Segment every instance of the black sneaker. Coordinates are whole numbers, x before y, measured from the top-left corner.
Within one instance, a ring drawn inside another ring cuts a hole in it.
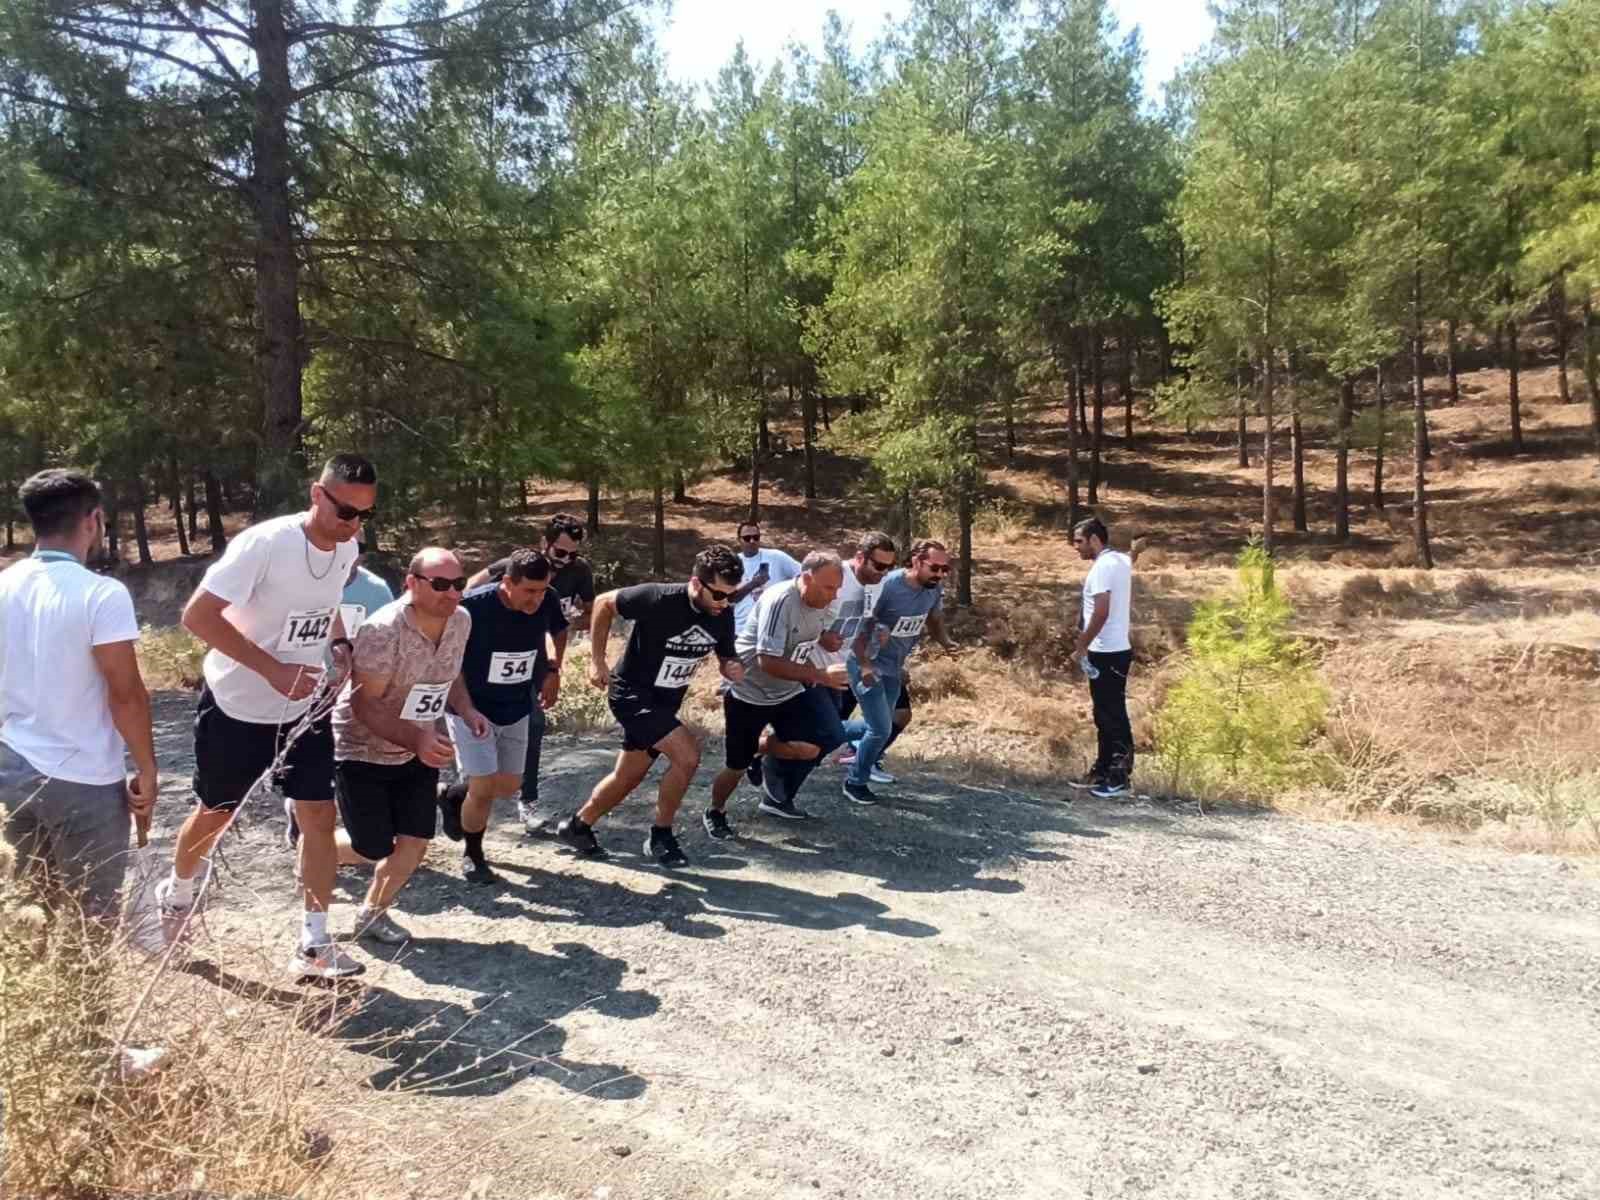
[[[1107,780],[1094,787],[1091,791],[1091,795],[1097,798],[1106,799],[1125,797],[1131,794],[1131,789],[1126,781]]]
[[[712,808],[706,810],[703,816],[703,824],[707,835],[716,840],[726,840],[734,837],[735,833],[728,821],[723,811]]]
[[[606,852],[598,842],[591,827],[584,824],[575,813],[559,824],[555,832],[557,838],[577,852],[580,856],[597,859],[606,857]]]
[[[485,860],[464,856],[462,860],[462,871],[464,880],[478,886],[492,886],[500,883],[501,879]]]
[[[463,841],[464,831],[461,824],[462,799],[455,790],[459,785],[442,785],[438,787],[437,800],[441,816],[441,829],[451,841]]]
[[[746,776],[753,787],[759,788],[763,787],[763,770],[761,757],[758,753],[751,761],[746,769]]]
[[[1106,780],[1105,774],[1091,771],[1085,775],[1068,780],[1066,786],[1074,790],[1087,791],[1103,785]]]
[[[843,784],[843,793],[847,799],[859,805],[866,806],[871,806],[878,803],[878,799],[867,785],[855,783],[847,779]]]
[[[653,858],[661,867],[674,868],[687,866],[689,861],[680,848],[673,832],[669,829],[657,829],[653,826],[643,846],[643,853],[648,857]]]
[[[763,798],[758,807],[758,811],[790,820],[810,820],[810,814],[797,808],[791,798],[782,794],[781,787],[776,779],[768,779],[763,786]]]

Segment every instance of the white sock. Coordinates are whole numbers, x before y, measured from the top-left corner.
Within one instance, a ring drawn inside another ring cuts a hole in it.
[[[323,911],[305,911],[303,915],[301,942],[303,948],[319,947],[327,944],[330,940],[327,931],[327,913]]]
[[[169,892],[171,901],[179,907],[185,907],[192,903],[195,883],[194,879],[183,879],[178,876],[175,866],[169,874]]]

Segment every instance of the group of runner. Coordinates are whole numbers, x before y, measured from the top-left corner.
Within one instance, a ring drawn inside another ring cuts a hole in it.
[[[470,578],[451,549],[426,546],[410,559],[399,598],[359,563],[358,534],[375,513],[378,473],[363,457],[334,455],[310,487],[307,511],[262,522],[239,533],[200,580],[181,621],[208,649],[194,723],[194,808],[179,830],[171,869],[155,891],[165,935],[183,937],[197,909],[215,846],[245,800],[274,783],[283,793],[303,908],[291,972],[300,978],[341,979],[364,969],[332,936],[327,923],[338,864],[370,863],[373,877],[355,917],[354,936],[398,945],[410,937],[391,914],[397,897],[424,857],[438,825],[463,847],[463,879],[478,886],[498,882],[483,845],[495,803],[515,796],[527,831],[551,835],[584,857],[605,857],[595,827],[665,758],[644,854],[665,868],[687,865],[674,820],[702,759],[700,744],[678,715],[692,679],[711,656],[721,677],[726,752],[701,823],[711,839],[734,837],[727,807],[743,776],[759,790],[758,811],[791,822],[811,819],[798,800],[818,765],[842,749],[844,798],[857,806],[877,803],[872,784],[893,783],[880,758],[911,718],[907,663],[926,635],[955,652],[943,618],[942,587],[952,563],[939,541],[916,542],[900,568],[895,541],[878,530],[862,536],[850,559],[819,549],[799,560],[763,546],[759,524],[738,526],[739,550],[707,545],[684,583],[650,583],[595,595],[593,572],[581,554],[584,526],[566,514],[551,518],[539,548],[519,549]],[[138,634],[126,588],[82,567],[104,528],[97,485],[81,474],[56,470],[30,479],[22,498],[37,531],[33,566],[0,575],[1,650],[0,801],[6,803],[8,836],[28,835],[35,855],[87,863],[95,846],[107,851],[79,882],[102,916],[119,884],[129,816],[146,823],[157,785],[148,703],[131,647]],[[575,812],[543,812],[538,791],[545,714],[558,703],[569,635],[589,626],[588,684],[604,691],[623,738],[614,766]],[[39,648],[46,637],[64,647],[52,668],[80,694],[59,712],[23,697],[47,668]],[[618,617],[631,624],[620,660],[610,666],[609,639]],[[1123,775],[1131,762],[1131,736],[1110,751]],[[97,818],[115,790],[121,825]],[[136,768],[123,793],[122,747]],[[1107,763],[1098,762],[1093,785],[1105,789]],[[39,787],[26,805],[14,799],[31,783]]]

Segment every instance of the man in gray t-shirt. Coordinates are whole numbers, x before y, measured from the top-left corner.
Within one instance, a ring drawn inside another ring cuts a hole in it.
[[[726,746],[725,766],[712,783],[712,804],[703,817],[707,834],[719,840],[733,835],[724,811],[742,772],[763,790],[760,811],[795,821],[808,816],[794,805],[794,797],[820,758],[843,743],[843,728],[829,690],[847,687],[847,673],[842,665],[820,668],[812,660],[815,648],[838,649],[839,636],[827,633],[828,611],[843,581],[843,567],[838,555],[817,551],[805,557],[799,578],[767,588],[736,634],[736,647],[745,668],[744,679],[725,690]],[[773,736],[762,736],[770,725]]]

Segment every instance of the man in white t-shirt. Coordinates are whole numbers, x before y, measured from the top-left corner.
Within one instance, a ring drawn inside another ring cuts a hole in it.
[[[209,646],[196,716],[194,792],[199,805],[180,829],[171,876],[156,891],[164,923],[170,931],[183,925],[192,910],[197,876],[234,813],[270,770],[290,802],[301,834],[298,850],[304,909],[300,940],[290,971],[301,978],[333,979],[361,973],[365,968],[332,942],[327,919],[337,864],[335,834],[334,739],[326,714],[301,727],[302,718],[338,687],[323,688],[324,656],[334,650],[331,686],[349,671],[351,643],[344,633],[340,606],[363,521],[372,518],[377,485],[375,467],[360,455],[340,454],[330,459],[310,489],[310,510],[258,523],[237,535],[204,577],[183,611],[183,626]]]
[[[37,473],[23,484],[18,495],[35,532],[34,554],[0,573],[0,806],[5,838],[17,850],[18,868],[38,868],[73,894],[89,917],[107,927],[115,924],[126,863],[131,818],[147,828],[158,788],[149,699],[134,652],[139,632],[131,597],[122,583],[90,572],[83,564],[105,535],[100,490],[92,478],[74,471],[55,469]],[[125,749],[136,771],[125,776]]]
[[[1093,562],[1082,587],[1081,628],[1072,653],[1073,664],[1082,667],[1086,657],[1098,744],[1097,757],[1087,776],[1071,782],[1071,786],[1087,789],[1098,798],[1127,796],[1134,758],[1133,736],[1126,703],[1127,678],[1133,658],[1129,632],[1131,605],[1132,561],[1128,555],[1108,547],[1108,529],[1097,517],[1080,521],[1073,530],[1074,546],[1082,559]]]
[[[738,547],[743,573],[740,586],[735,593],[735,629],[741,629],[766,586],[797,578],[801,571],[800,563],[784,551],[762,548],[762,528],[757,522],[744,522],[737,527]]]

